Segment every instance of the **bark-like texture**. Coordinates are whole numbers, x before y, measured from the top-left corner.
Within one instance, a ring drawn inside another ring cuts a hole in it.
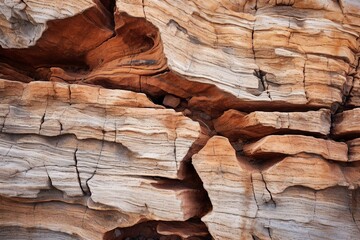
[[[360,66],[360,5],[358,0],[239,0],[185,0],[102,0],[62,1],[0,0],[0,239],[103,239],[107,240],[158,239],[356,239],[360,236]]]

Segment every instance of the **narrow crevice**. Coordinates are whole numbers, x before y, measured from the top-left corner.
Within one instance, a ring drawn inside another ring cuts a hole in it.
[[[253,75],[257,77],[259,80],[259,90],[263,92],[264,91],[266,92],[270,100],[272,100],[272,98],[269,89],[269,83],[268,83],[266,78],[267,72],[264,71],[259,69],[259,70],[254,69],[254,71]]]
[[[63,130],[63,125],[61,121],[59,121],[60,129],[60,134],[62,134]]]
[[[144,18],[147,20],[145,9],[145,0],[142,0],[142,7]]]
[[[258,213],[260,208],[259,205],[258,201],[256,197],[256,193],[255,195],[256,192],[254,186],[253,178],[253,174],[252,173],[250,177],[252,190],[254,200],[256,204],[257,208],[257,209],[254,219],[257,219]]]
[[[272,232],[270,231],[272,231],[270,227],[267,227],[268,234],[270,239],[272,240]]]
[[[336,113],[337,115],[341,110],[340,105],[336,103],[334,103],[331,108],[330,123],[330,129],[329,134],[327,139],[336,139],[334,135],[333,134],[333,130],[335,126]]]
[[[305,97],[308,103],[309,101],[309,99],[306,88],[306,60],[304,61],[303,72],[303,86]]]
[[[100,0],[102,4],[109,13],[112,18],[111,19],[111,23],[114,29],[115,26],[115,23],[114,14],[116,10],[116,0]]]
[[[96,175],[98,168],[99,163],[101,158],[105,142],[103,137],[102,144],[100,151],[99,156],[96,163],[95,168],[92,174],[86,181],[86,186],[88,191],[88,195],[91,196],[91,190],[89,185],[89,181]]]
[[[70,106],[72,103],[72,93],[71,86],[69,83],[68,88],[69,97],[68,95],[69,101]]]
[[[314,201],[315,205],[314,203],[313,213],[313,217],[312,221],[315,221],[316,215],[317,201],[317,191],[315,190],[313,190],[314,194]]]
[[[6,114],[5,114],[1,129],[0,130],[2,133],[3,131],[3,130],[5,127],[6,122],[7,118],[10,113],[10,108]]]
[[[39,131],[41,131],[43,123],[45,122],[45,119],[46,111],[45,111],[41,119],[40,120],[40,124]]]
[[[342,105],[345,109],[346,108],[350,100],[352,93],[352,92],[354,88],[354,80],[353,78],[352,83],[347,91],[347,93],[344,93],[344,95]]]
[[[84,196],[88,195],[90,194],[86,192],[83,187],[81,182],[80,173],[78,169],[78,165],[77,154],[78,149],[76,148],[74,152],[74,156],[75,168],[77,176],[78,183],[81,190]]]
[[[43,166],[48,177],[48,184],[51,190],[52,189],[57,190],[61,192],[63,192],[63,191],[59,189],[54,186],[51,178],[47,169],[47,167],[48,166],[44,165]],[[28,169],[27,171],[31,170],[32,169]],[[34,166],[33,168],[35,168]]]
[[[349,101],[350,101],[352,96],[352,92],[354,88],[355,80],[357,78],[357,74],[360,64],[360,55],[357,60],[357,64],[354,66],[352,71],[347,76],[347,80],[344,85],[342,90],[343,94],[343,102],[342,100],[341,106],[345,109],[350,109],[353,107],[349,106]],[[351,81],[349,85],[348,79],[351,79]]]
[[[342,0],[336,0],[336,1],[338,4],[342,14],[344,15],[344,7],[342,3]]]
[[[252,238],[252,240],[262,240],[254,234],[251,234]]]
[[[174,134],[175,132],[175,137],[173,141],[173,148],[174,158],[177,171],[179,169],[177,155],[177,148],[176,144],[177,136],[177,126],[178,122],[176,122],[175,125]]]
[[[252,30],[251,35],[252,52],[253,54],[254,62],[256,65],[256,54],[254,44],[255,27],[255,22],[257,21],[254,21]],[[257,0],[256,0],[256,3],[255,8],[257,12]],[[254,71],[258,71],[260,70],[256,70]],[[256,15],[256,12],[255,13]]]
[[[265,180],[262,172],[260,172],[261,176],[265,186],[265,188],[269,194],[271,199],[270,200],[270,201],[274,206],[276,209],[276,202],[274,200],[271,192],[268,188],[267,184]]]

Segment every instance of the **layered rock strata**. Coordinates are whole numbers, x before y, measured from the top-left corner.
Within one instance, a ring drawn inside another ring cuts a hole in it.
[[[359,70],[360,28],[360,5],[357,0],[322,0],[308,1],[292,0],[188,1],[108,0],[56,1],[0,0],[0,239],[100,239],[109,240],[154,239],[357,239],[360,234],[360,130],[359,126],[360,80]]]

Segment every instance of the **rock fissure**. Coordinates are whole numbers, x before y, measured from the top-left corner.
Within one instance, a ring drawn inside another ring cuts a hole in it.
[[[76,154],[77,154],[78,149],[75,149],[74,153],[74,157],[75,167],[76,172],[79,185],[80,188],[83,194],[84,195],[88,195],[88,193],[83,189],[80,176],[80,173],[78,169],[78,162]]]
[[[267,185],[267,184],[264,178],[264,175],[260,172],[262,180],[264,183],[265,188],[268,193],[270,196],[270,200],[271,202],[274,206],[276,209],[276,203],[273,198],[273,196]]]

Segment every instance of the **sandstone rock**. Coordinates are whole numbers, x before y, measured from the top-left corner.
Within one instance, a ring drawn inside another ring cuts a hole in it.
[[[53,64],[56,66],[63,66],[70,63],[74,66],[69,69],[87,69],[82,62],[83,55],[103,42],[110,38],[113,34],[111,15],[100,1],[83,0],[75,2],[68,2],[54,1],[50,4],[45,0],[38,1],[26,0],[22,1],[16,0],[2,1],[3,6],[1,7],[0,20],[1,28],[4,36],[1,42],[2,49],[0,49],[1,55],[9,59],[25,65],[21,69],[28,72],[30,71],[32,77],[40,78],[44,77],[37,74],[45,64]]]
[[[171,108],[176,108],[180,103],[180,99],[175,97],[171,95],[166,95],[163,101],[163,104],[166,106],[173,107]]]
[[[256,218],[257,208],[257,204],[253,197],[253,191],[251,181],[251,168],[245,164],[241,164],[236,160],[235,151],[226,139],[219,137],[213,137],[208,142],[204,148],[199,153],[193,157],[193,164],[204,184],[204,187],[207,191],[211,200],[213,208],[211,212],[202,219],[207,225],[211,234],[215,238],[226,238],[230,239],[236,236],[245,239],[251,238],[251,235],[243,230],[248,224],[249,228],[251,224],[251,218]],[[244,216],[244,218],[238,217],[229,217],[232,216]]]
[[[355,1],[343,1],[339,4],[328,1],[316,1],[311,3],[298,1],[253,1],[242,1],[235,3],[227,0],[210,2],[194,0],[184,4],[176,0],[169,0],[162,2],[117,0],[117,8],[137,17],[144,17],[159,28],[164,44],[164,50],[171,68],[195,81],[206,83],[211,83],[243,100],[262,101],[281,101],[296,104],[309,104],[315,106],[329,106],[334,102],[341,102],[342,94],[342,87],[346,81],[347,74],[352,65],[357,64],[355,53],[359,46],[357,39],[359,31],[357,14],[353,15],[354,10],[343,11],[343,9],[359,9]],[[344,25],[351,24],[355,26],[351,30]],[[177,46],[185,46],[185,51]],[[320,29],[328,30],[322,33]],[[325,44],[319,46],[319,41]]]
[[[0,221],[1,228],[6,227],[12,227],[17,226],[23,228],[28,228],[32,229],[36,228],[43,229],[47,229],[56,232],[62,232],[70,235],[74,235],[74,233],[84,239],[101,239],[104,233],[118,226],[125,226],[135,224],[138,219],[132,217],[115,211],[108,210],[96,211],[78,204],[71,204],[55,201],[50,201],[27,203],[20,202],[1,197],[0,212],[1,210]]]
[[[265,112],[257,111],[247,114],[239,112],[235,110],[228,110],[219,118],[214,121],[215,130],[221,134],[231,139],[235,140],[241,138],[257,138],[276,133],[288,133],[303,132],[311,134],[315,134],[328,135],[330,132],[330,110],[322,109],[318,111],[298,112]]]
[[[85,10],[95,6],[95,3],[89,0],[83,0],[75,2],[67,2],[63,3],[55,0],[52,4],[47,4],[47,1],[42,0],[38,1],[27,0],[25,1],[0,1],[0,24],[2,27],[2,34],[5,38],[0,41],[2,47],[9,48],[24,48],[35,45],[46,29],[46,23],[50,20],[67,18],[76,15]]]
[[[358,138],[353,140],[347,142],[347,143],[349,147],[349,161],[351,162],[356,161],[360,161],[360,139]]]
[[[183,161],[188,151],[200,136],[199,125],[181,114],[154,104],[145,95],[121,90],[109,90],[97,87],[47,82],[32,82],[28,84],[1,80],[1,85],[2,129],[0,148],[2,170],[0,176],[0,195],[9,198],[24,198],[33,199],[34,205],[44,191],[58,190],[63,196],[57,198],[60,202],[75,198],[86,198],[85,210],[92,209],[97,220],[97,211],[102,209],[117,211],[136,221],[145,218],[151,220],[182,221],[203,215],[207,210],[206,193],[194,183],[190,184],[176,179],[183,178],[184,170]],[[86,239],[99,239],[101,235],[110,230],[93,229],[99,233],[82,233],[86,230],[81,227],[73,229],[60,224],[57,231],[77,234]],[[7,220],[2,221],[2,226],[15,226],[29,228],[40,226],[40,214],[39,221],[26,226],[20,222],[13,225]],[[3,213],[9,217],[15,217],[22,213]],[[135,222],[125,222],[122,227],[132,226]],[[63,221],[79,221],[65,216]],[[49,224],[42,228],[54,230]],[[45,197],[45,201],[52,200]]]
[[[266,137],[265,137],[254,143],[246,144],[243,148],[244,154],[249,155],[255,157],[264,157],[278,154],[295,155],[300,153],[304,153],[315,154],[320,156],[326,159],[345,162],[348,161],[348,148],[346,144],[329,140],[325,140],[312,137],[308,136],[296,135],[271,135]]]
[[[137,159],[131,156],[128,149],[111,143],[95,141],[79,141],[69,136],[54,138],[43,138],[35,136],[22,137],[1,135],[1,155],[3,159],[1,177],[2,187],[0,191],[1,196],[13,197],[36,198],[42,190],[50,190],[54,188],[62,192],[68,197],[90,195],[92,201],[118,209],[127,214],[140,214],[156,220],[185,220],[201,213],[203,207],[199,202],[205,199],[200,190],[187,186],[180,182],[168,180],[158,180],[153,177],[171,178],[178,171],[174,165],[173,170],[164,164],[160,164],[148,159]],[[139,190],[148,197],[144,199],[143,195],[137,194]],[[113,166],[109,171],[108,166]],[[190,197],[193,193],[196,197]],[[183,206],[187,207],[183,212]],[[150,169],[155,169],[153,173]],[[174,211],[174,215],[169,214]]]
[[[157,232],[164,235],[176,235],[180,236],[184,238],[199,237],[205,237],[209,234],[208,233],[206,226],[204,224],[183,222],[169,222],[171,223],[162,222],[157,225]]]
[[[302,239],[305,234],[310,237],[318,238],[329,231],[333,233],[326,238],[332,239],[347,238],[359,234],[358,221],[353,219],[354,212],[347,212],[344,210],[352,206],[349,197],[345,192],[352,192],[341,186],[349,186],[339,166],[317,157],[302,155],[286,158],[265,169],[260,169],[252,165],[243,158],[237,158],[234,150],[226,138],[216,136],[210,139],[204,148],[193,157],[193,163],[201,178],[208,193],[214,209],[207,215],[202,218],[207,225],[212,236],[217,239],[238,239],[239,235],[243,239],[263,239],[280,238]],[[352,199],[357,202],[358,195],[354,194]],[[359,210],[355,207],[355,213]],[[345,215],[340,214],[343,210]]]
[[[52,239],[57,240],[76,240],[76,238],[70,235],[59,232],[41,229],[30,229],[15,227],[3,227],[0,232],[0,236],[2,239],[15,240],[39,240],[43,239],[44,236],[47,236]]]
[[[350,137],[357,136],[360,132],[360,127],[358,123],[359,123],[360,119],[360,108],[356,108],[351,110],[345,111],[336,115],[335,118],[333,130],[332,132],[335,136],[340,137]]]
[[[350,92],[349,97],[348,104],[354,106],[359,107],[360,105],[360,76],[358,73],[357,76],[353,79],[352,88]],[[358,69],[357,72],[359,71]],[[358,68],[359,70],[359,67]]]
[[[162,109],[152,103],[143,95],[125,91],[103,90],[97,87],[60,84],[48,82],[36,82],[17,85],[21,90],[13,93],[6,92],[8,81],[3,81],[1,104],[6,109],[3,118],[2,132],[24,134],[38,134],[46,136],[54,136],[66,134],[73,134],[79,139],[88,139],[92,138],[121,144],[140,158],[144,158],[168,161],[172,161],[174,165],[180,167],[180,162],[185,156],[192,145],[199,136],[200,131],[198,124],[171,110]],[[141,151],[147,145],[154,150]],[[40,88],[47,89],[47,91],[39,91]]]
[[[136,0],[97,0],[66,1],[0,0],[0,239],[102,239],[106,240],[157,239],[163,240],[242,239],[358,239],[360,226],[359,190],[360,184],[359,131],[360,81],[359,68],[360,5],[358,0],[246,0],[236,1],[170,0],[158,1]]]

